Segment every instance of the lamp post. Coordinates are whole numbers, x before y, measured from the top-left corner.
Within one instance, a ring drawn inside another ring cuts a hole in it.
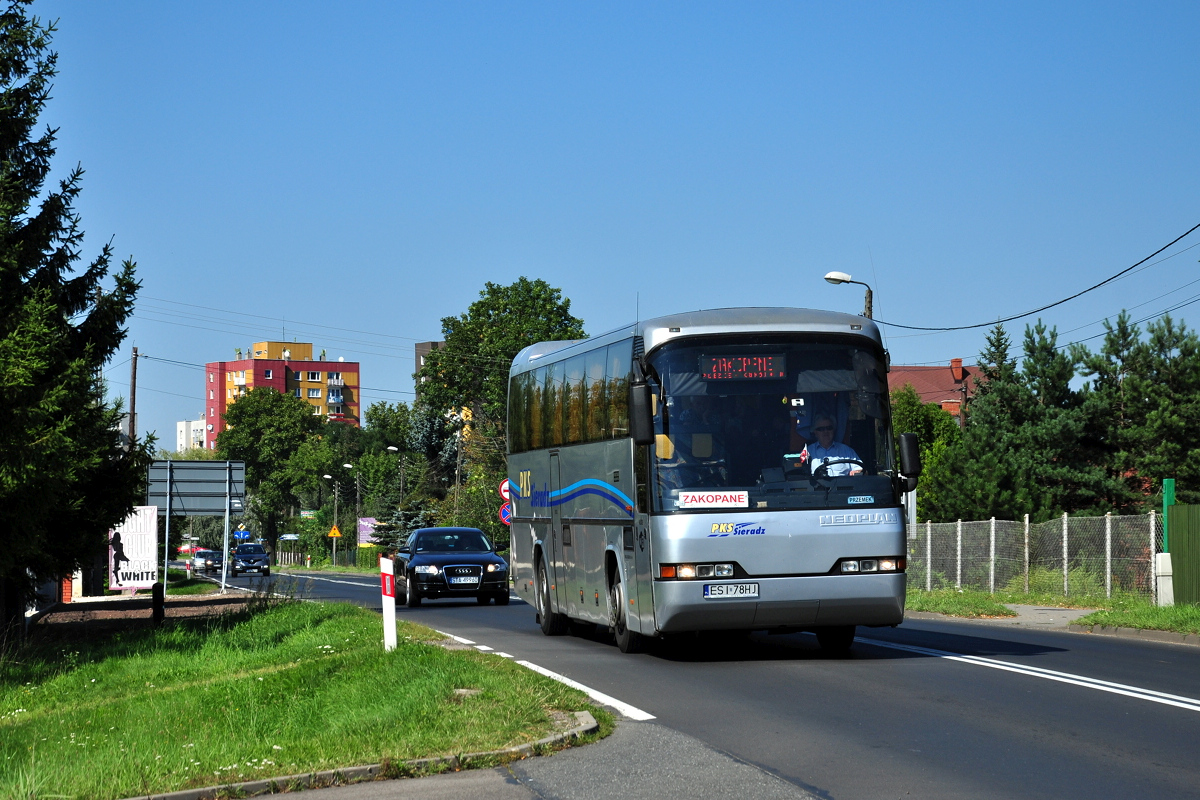
[[[354,468],[353,464],[346,463],[342,465],[344,468],[354,470],[356,494],[356,515],[355,522],[356,538],[357,536],[357,532],[358,520],[361,515],[361,497],[359,473]]]
[[[873,296],[871,287],[864,282],[852,280],[851,275],[843,272],[835,271],[831,271],[824,276],[825,280],[831,284],[835,284],[851,283],[861,285],[865,287],[865,298],[863,316],[868,319],[872,319],[873,303]]]
[[[399,456],[400,478],[400,505],[403,506],[405,489],[405,463],[403,455],[400,455],[399,447],[393,446],[387,446],[387,450],[398,455]]]
[[[331,475],[325,473],[322,477],[328,480],[333,480],[335,492],[334,526],[336,527],[338,523],[338,505],[340,493],[340,482]],[[336,551],[337,537],[333,537],[332,554],[333,565],[336,566]]]

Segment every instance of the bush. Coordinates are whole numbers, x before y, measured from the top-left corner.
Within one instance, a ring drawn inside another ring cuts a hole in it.
[[[1068,592],[1070,596],[1105,596],[1104,576],[1083,567],[1076,567],[1068,571]],[[1046,567],[1030,567],[1029,590],[1031,594],[1063,595],[1063,577],[1061,571]],[[1004,588],[1010,593],[1024,593],[1024,575],[1014,575]]]

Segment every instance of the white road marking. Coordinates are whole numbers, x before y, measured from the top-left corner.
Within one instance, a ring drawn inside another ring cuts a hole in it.
[[[461,644],[470,645],[475,645],[475,642],[452,634],[435,629],[435,632],[444,635]]]
[[[486,652],[493,651],[494,648],[484,645],[475,645],[475,648],[481,651]]]
[[[580,690],[601,704],[617,709],[620,713],[630,719],[641,721],[651,720],[657,717],[633,706],[564,676],[524,660],[520,660],[516,663],[573,688]]]
[[[1027,666],[976,656],[965,655],[914,646],[858,637],[856,641],[866,644],[932,656],[1069,684],[1190,710],[1200,712],[1200,700],[1156,691],[1038,667]]]
[[[515,657],[511,655],[501,651],[496,651],[496,653],[495,654],[501,657],[506,658],[513,658]]]
[[[379,581],[361,582],[334,579],[309,575],[287,575],[286,577],[296,580],[313,580],[341,584],[351,585],[363,588],[379,586]]]

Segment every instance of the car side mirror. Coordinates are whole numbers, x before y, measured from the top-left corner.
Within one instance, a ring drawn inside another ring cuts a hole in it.
[[[904,491],[910,492],[916,489],[919,476],[922,471],[922,466],[918,441],[916,433],[902,433],[899,438],[900,450],[900,473],[906,480]]]

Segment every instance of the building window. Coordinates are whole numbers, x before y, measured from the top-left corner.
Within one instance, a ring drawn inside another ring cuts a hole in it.
[[[273,371],[270,369],[264,369],[264,379],[269,380],[273,378]]]
[[[318,371],[308,371],[307,374],[307,381],[320,381],[321,377],[321,373]]]
[[[297,387],[293,390],[295,397],[300,398],[302,397],[302,392],[301,388]]]
[[[329,412],[332,416],[332,414],[342,414],[342,409],[340,405],[335,406],[331,405],[329,408]]]
[[[329,392],[328,399],[331,402],[342,403],[342,395],[340,390],[331,389]]]
[[[332,380],[340,380],[342,376],[340,372],[327,372],[327,377]]]
[[[293,374],[293,378],[296,382],[301,380],[301,372],[299,371],[294,371]]]
[[[210,400],[216,399],[214,397],[214,390],[210,389],[208,393],[209,397],[207,398]]]
[[[321,389],[317,388],[309,388],[308,391],[307,396],[312,399],[320,399],[322,395]]]
[[[210,383],[215,382],[215,376],[212,372],[208,375]]]
[[[321,415],[322,411],[321,410],[321,406],[317,405],[318,406],[314,406],[314,415]]]
[[[209,412],[209,416],[214,418],[215,414],[215,409],[210,407]]]

